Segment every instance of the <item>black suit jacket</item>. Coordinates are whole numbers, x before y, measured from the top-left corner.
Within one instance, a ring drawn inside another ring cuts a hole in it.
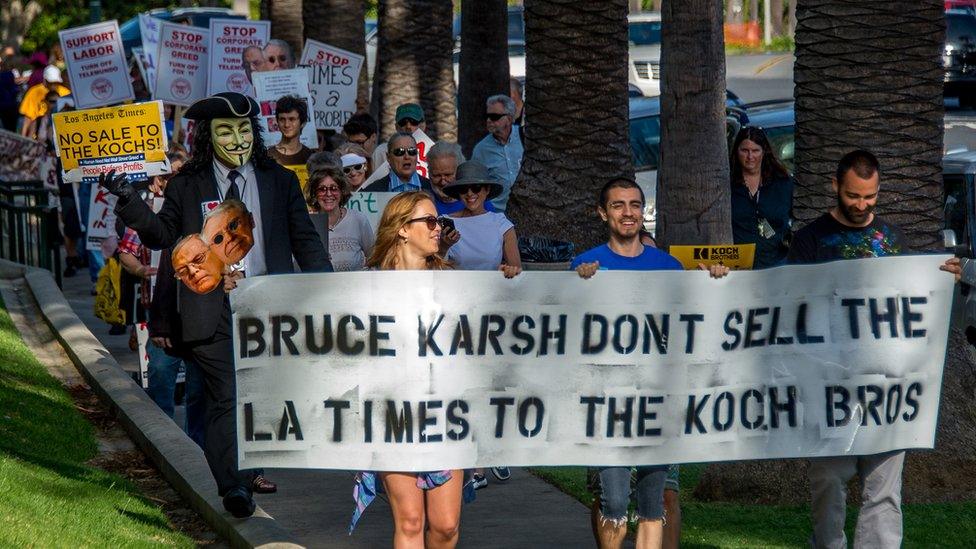
[[[359,191],[361,192],[389,192],[391,179],[395,175],[391,172],[389,175],[374,182]],[[431,193],[433,192],[430,181],[429,179],[418,175],[421,185],[421,190]]]
[[[261,205],[264,250],[268,274],[293,273],[292,256],[304,272],[326,272],[332,270],[327,254],[310,220],[297,178],[293,172],[276,164],[270,168],[254,168]],[[154,214],[144,201],[134,200],[124,204],[120,200],[116,207],[117,216],[128,226],[137,232],[142,243],[152,249],[170,248],[183,236],[200,232],[203,224],[202,203],[219,200],[213,169],[209,166],[202,171],[190,174],[177,174],[169,183],[165,192],[166,199],[158,214]],[[179,314],[182,318],[182,338],[186,343],[207,339],[214,334],[223,311],[225,294],[221,285],[206,295],[195,294],[179,282],[177,296]]]

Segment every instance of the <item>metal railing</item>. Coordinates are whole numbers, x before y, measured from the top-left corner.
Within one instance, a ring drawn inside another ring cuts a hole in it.
[[[58,222],[58,213],[56,205],[49,203],[50,190],[44,188],[41,180],[25,181],[0,181],[0,257],[7,260],[52,271],[58,286],[62,287],[62,262],[60,250],[61,239]]]

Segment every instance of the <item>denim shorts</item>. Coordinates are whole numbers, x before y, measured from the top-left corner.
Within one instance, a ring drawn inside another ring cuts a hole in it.
[[[591,487],[599,498],[601,515],[606,519],[612,521],[626,521],[630,502],[632,498],[636,501],[638,519],[646,519],[655,520],[663,518],[663,491],[669,468],[669,465],[636,466],[636,473],[632,476],[630,467],[605,467],[591,468],[590,473]]]
[[[668,466],[667,477],[665,483],[665,490],[671,490],[676,492],[680,492],[680,481],[679,483],[680,467],[678,464],[672,464]]]

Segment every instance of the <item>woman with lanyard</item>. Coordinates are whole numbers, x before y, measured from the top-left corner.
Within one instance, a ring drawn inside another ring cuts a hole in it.
[[[731,149],[730,162],[731,190],[731,206],[733,238],[735,244],[756,244],[753,269],[761,269],[777,265],[785,259],[789,244],[794,182],[792,177],[775,156],[764,131],[757,127],[744,127],[738,133]]]

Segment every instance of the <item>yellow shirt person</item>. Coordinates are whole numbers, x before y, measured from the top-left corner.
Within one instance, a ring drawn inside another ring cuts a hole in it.
[[[46,114],[48,109],[45,99],[49,91],[55,91],[62,97],[72,93],[68,88],[62,85],[61,70],[50,64],[44,70],[44,82],[31,87],[26,92],[20,106],[19,112],[26,118],[23,129],[24,135],[29,131],[29,123]]]

